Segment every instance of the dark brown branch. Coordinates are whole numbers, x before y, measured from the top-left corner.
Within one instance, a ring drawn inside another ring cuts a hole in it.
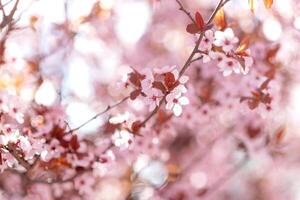
[[[18,3],[19,5],[19,0],[16,0],[15,4],[14,5],[14,6],[9,14],[9,15],[6,16],[5,14],[3,17],[3,19],[0,25],[0,29],[2,29],[6,26],[10,24],[12,24],[13,18],[14,15],[17,9]],[[2,10],[4,13],[3,7]]]

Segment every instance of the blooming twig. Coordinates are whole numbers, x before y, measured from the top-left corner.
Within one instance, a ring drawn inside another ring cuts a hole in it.
[[[196,42],[195,46],[190,55],[183,66],[179,73],[179,75],[178,80],[179,80],[191,64],[195,61],[201,59],[201,57],[194,59],[194,57],[199,51],[198,49],[201,42],[204,36],[204,31],[202,31],[199,36]],[[144,120],[140,123],[140,127],[144,127],[147,122],[156,114],[161,106],[164,102],[166,98],[166,96],[170,93],[166,93],[162,99],[160,100],[159,104]],[[231,0],[220,0],[217,6],[211,15],[206,23],[206,26],[212,23],[213,20],[218,11],[219,10],[228,2]],[[195,22],[195,21],[191,16],[189,12],[183,7],[182,3],[178,0],[176,0],[180,7],[179,10],[183,11],[192,21],[194,24]]]

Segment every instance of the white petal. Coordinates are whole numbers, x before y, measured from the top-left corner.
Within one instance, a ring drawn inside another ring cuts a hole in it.
[[[240,69],[243,67],[241,67],[237,64],[233,67],[233,71],[237,74],[241,73],[240,72]]]
[[[167,110],[173,109],[172,108],[174,104],[173,102],[167,102],[166,107]]]
[[[175,116],[180,116],[182,112],[182,108],[179,104],[175,104],[173,108],[173,112]]]
[[[175,97],[176,96],[172,93],[168,94],[166,97],[166,101],[169,102],[173,101],[173,100]]]
[[[188,76],[184,76],[184,75],[180,78],[179,82],[182,84],[186,83],[189,79],[189,77]]]
[[[245,66],[245,70],[244,68],[240,68],[242,69],[240,70],[243,75],[249,74],[248,73],[250,69],[248,68],[250,67]]]
[[[228,69],[225,69],[223,72],[223,76],[228,76],[232,74],[232,70]]]
[[[179,76],[179,73],[177,69],[176,69],[172,71],[172,73],[174,76],[175,80],[177,80]]]
[[[184,93],[188,92],[187,91],[186,87],[183,85],[181,84],[179,85],[175,88],[173,89],[172,93],[176,96],[179,94]]]
[[[227,39],[231,39],[234,38],[234,34],[232,29],[231,28],[227,28],[224,32],[224,34]]]
[[[253,65],[253,61],[254,62],[252,57],[244,57],[245,63],[246,68],[247,67],[251,67]]]
[[[223,42],[222,40],[216,40],[212,43],[215,43],[213,44],[219,47],[222,46]]]
[[[213,39],[214,35],[213,37],[213,31],[211,30],[209,30],[205,32],[205,37],[209,39],[209,40]]]
[[[217,31],[216,30],[215,35],[216,40],[220,40],[224,39],[224,33],[221,31]]]
[[[185,105],[189,104],[189,99],[188,98],[183,96],[184,97],[180,97],[178,100],[181,105]]]
[[[236,43],[240,40],[236,37],[235,37],[231,40],[232,43]]]

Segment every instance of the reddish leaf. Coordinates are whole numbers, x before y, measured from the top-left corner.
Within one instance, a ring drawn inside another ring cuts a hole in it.
[[[141,89],[139,89],[132,91],[130,94],[130,98],[131,100],[135,100],[141,93]]]
[[[247,134],[249,137],[249,138],[253,139],[257,137],[261,132],[261,128],[259,127],[254,127],[250,125],[248,126],[247,127]]]
[[[273,2],[273,0],[264,0],[264,4],[266,8],[270,8],[272,6]]]
[[[52,129],[50,135],[51,133],[51,136],[58,139],[59,140],[61,140],[63,137],[65,132],[65,128],[63,128],[57,125],[54,125]]]
[[[138,87],[141,87],[141,83],[139,74],[134,72],[130,73],[129,74],[129,81],[134,85]]]
[[[77,135],[73,135],[70,141],[70,144],[71,150],[72,148],[75,152],[80,146],[80,145],[78,141]]]
[[[153,88],[159,89],[160,90],[164,93],[165,93],[167,89],[165,87],[162,82],[156,81],[152,83]]]
[[[173,87],[176,81],[174,76],[173,73],[169,72],[165,74],[164,80],[165,84],[167,87],[169,89]]]
[[[269,94],[265,94],[267,95],[263,95],[261,98],[261,102],[265,104],[270,104],[272,100],[272,99]]]
[[[228,26],[227,23],[225,16],[225,14],[223,8],[222,8],[218,10],[215,17],[214,18],[214,22],[218,29],[221,30],[225,30],[227,27]]]
[[[252,99],[253,100],[249,100],[248,103],[249,108],[252,110],[258,107],[259,103],[259,101]]]
[[[112,124],[108,122],[103,126],[103,132],[107,134],[112,133],[117,129],[121,127],[119,126],[122,124]]]
[[[186,31],[191,34],[194,34],[199,32],[200,30],[196,24],[192,23],[193,24],[188,24],[186,28]]]
[[[261,84],[260,89],[261,90],[263,90],[267,88],[269,83],[271,80],[272,79],[268,79],[266,80]]]
[[[275,145],[276,143],[277,145],[281,143],[283,141],[284,137],[286,134],[285,127],[281,127],[276,131],[275,135],[275,139],[274,137],[275,141]]]
[[[236,54],[243,56],[248,56],[248,54],[244,51],[247,49],[248,49],[250,41],[250,37],[248,36],[247,36],[243,38],[238,47],[236,51]]]
[[[138,119],[138,121],[133,122],[131,128],[131,129],[134,134],[138,134],[139,131],[141,127],[141,123]]]
[[[197,25],[200,30],[203,30],[205,25],[204,21],[200,13],[197,11],[195,14],[196,25]]]

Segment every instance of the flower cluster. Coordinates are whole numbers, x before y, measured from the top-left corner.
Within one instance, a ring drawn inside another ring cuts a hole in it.
[[[131,87],[130,98],[133,100],[140,96],[148,107],[150,111],[152,111],[166,101],[166,109],[173,111],[174,115],[179,116],[182,112],[182,105],[188,105],[189,101],[184,95],[187,91],[185,85],[189,79],[186,75],[181,75],[176,67],[176,66],[167,66],[160,68],[148,69],[141,73],[135,70],[129,74],[125,86],[126,88]]]
[[[206,63],[212,60],[216,60],[218,68],[222,72],[224,76],[228,76],[233,73],[240,74],[246,74],[249,72],[249,68],[253,65],[253,60],[251,56],[250,51],[247,46],[243,41],[237,48],[237,44],[239,40],[234,34],[233,30],[231,28],[227,28],[223,31],[216,31],[214,34],[212,30],[206,31],[202,40],[199,47],[199,52],[203,57],[203,62]]]

